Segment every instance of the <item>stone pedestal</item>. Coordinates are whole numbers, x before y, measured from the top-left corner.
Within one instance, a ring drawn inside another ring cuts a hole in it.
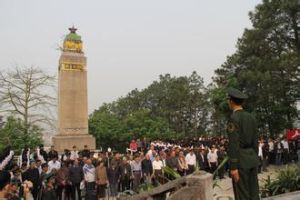
[[[84,147],[84,145],[88,145],[89,150],[90,149],[94,149],[96,148],[95,143],[95,139],[93,136],[85,134],[81,135],[58,135],[54,136],[52,140],[56,150],[57,150],[60,152],[61,152],[65,149],[67,149],[71,150],[74,145],[76,145],[77,149],[83,149]]]
[[[171,191],[172,191],[171,195],[166,199],[171,200],[213,200],[213,175],[204,171],[199,171],[201,172],[196,172],[191,175],[181,177],[174,180],[158,186],[152,189],[132,196],[128,196],[120,197],[121,200],[152,200],[161,195],[165,195]]]

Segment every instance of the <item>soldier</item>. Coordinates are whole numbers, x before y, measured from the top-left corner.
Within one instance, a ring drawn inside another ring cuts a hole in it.
[[[228,130],[228,135],[229,141],[228,148],[228,152],[230,164],[230,172],[233,182],[234,195],[236,200],[255,200],[259,199],[259,189],[257,176],[258,156],[258,151],[257,128],[256,121],[254,117],[243,109],[242,105],[247,96],[238,90],[233,88],[229,88],[228,93],[229,97],[228,102],[230,108],[233,112],[230,119],[227,130]]]

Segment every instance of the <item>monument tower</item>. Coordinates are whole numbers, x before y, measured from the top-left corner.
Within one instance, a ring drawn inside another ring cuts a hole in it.
[[[69,28],[70,32],[65,38],[63,44],[62,53],[59,60],[58,75],[58,126],[57,128],[58,134],[53,137],[53,144],[58,151],[62,151],[65,149],[72,149],[73,145],[76,145],[78,149],[83,149],[84,145],[88,145],[89,149],[95,149],[95,138],[88,134],[88,112],[87,89],[87,73],[86,58],[82,49],[82,42],[81,37],[76,32],[76,28]]]

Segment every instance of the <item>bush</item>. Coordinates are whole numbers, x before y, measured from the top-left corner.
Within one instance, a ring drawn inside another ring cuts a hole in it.
[[[261,189],[261,197],[267,197],[281,194],[298,190],[300,190],[300,165],[296,165],[296,166],[289,167],[287,166],[285,170],[281,170],[276,172],[276,176],[274,180],[271,179],[269,175],[267,179],[264,179],[264,184]]]

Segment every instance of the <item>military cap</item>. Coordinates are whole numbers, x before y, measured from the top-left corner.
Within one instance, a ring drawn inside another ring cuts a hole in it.
[[[247,99],[248,97],[248,96],[237,89],[231,87],[229,88],[228,88],[227,92],[230,98],[231,97],[237,99]]]

